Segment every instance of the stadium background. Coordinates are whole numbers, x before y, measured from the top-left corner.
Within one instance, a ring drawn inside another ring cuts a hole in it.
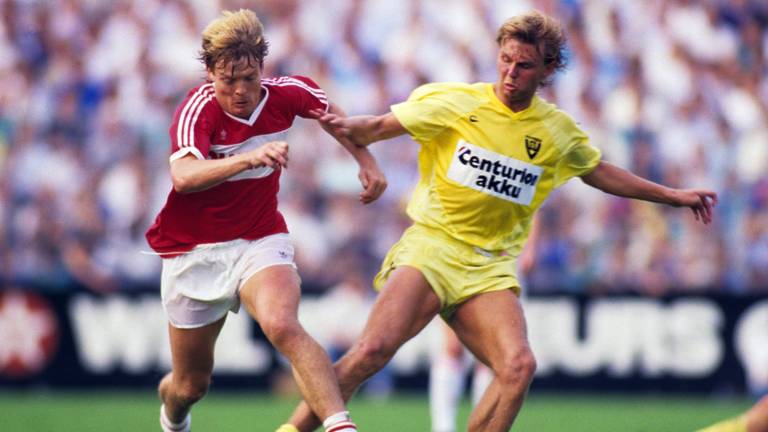
[[[147,430],[155,421],[154,383],[168,367],[167,342],[157,292],[160,259],[148,254],[143,234],[169,192],[167,128],[177,103],[205,75],[196,59],[200,30],[222,9],[251,7],[261,16],[271,45],[265,75],[299,74],[313,77],[348,113],[382,113],[424,81],[494,81],[495,28],[507,17],[535,6],[564,22],[570,38],[570,67],[542,94],[574,115],[611,162],[668,185],[709,187],[721,194],[713,226],[696,225],[690,212],[604,196],[574,180],[553,195],[540,214],[541,230],[534,269],[526,278],[532,343],[541,366],[520,422],[521,430],[563,430],[554,413],[564,415],[572,430],[688,430],[739,410],[768,389],[768,41],[768,3],[758,0],[562,0],[295,0],[249,1],[159,0],[0,0],[0,347],[0,430],[61,430],[62,420],[80,430],[97,430],[121,415],[145,420],[118,430]],[[373,297],[369,283],[387,249],[407,225],[402,208],[414,183],[416,144],[402,138],[372,147],[391,183],[385,195],[372,206],[359,205],[355,163],[313,123],[299,120],[290,135],[292,165],[282,178],[281,207],[292,233],[305,292],[302,319],[331,352],[342,351],[358,331]],[[252,426],[253,410],[278,402],[283,417],[295,395],[283,363],[264,343],[259,331],[241,315],[231,318],[220,345],[214,392],[201,412],[223,413]],[[410,419],[400,430],[426,430],[427,414],[424,393],[428,355],[439,343],[439,332],[432,328],[408,345],[388,369],[368,386],[361,401],[376,419]],[[98,410],[102,416],[79,415],[72,400]],[[605,413],[626,423],[612,426]],[[588,419],[590,405],[601,423]],[[238,391],[231,399],[216,394]]]

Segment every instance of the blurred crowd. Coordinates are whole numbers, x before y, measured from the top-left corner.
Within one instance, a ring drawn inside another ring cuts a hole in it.
[[[406,98],[417,85],[433,81],[495,81],[495,30],[508,17],[535,7],[560,19],[569,34],[569,66],[541,94],[577,118],[607,160],[653,180],[674,186],[712,188],[721,195],[711,227],[697,223],[690,211],[630,201],[596,192],[574,179],[551,197],[539,214],[534,265],[525,278],[528,291],[635,292],[654,295],[681,292],[767,293],[768,287],[768,3],[763,0],[275,0],[254,1],[164,0],[0,0],[0,277],[5,283],[55,291],[80,287],[103,292],[158,286],[161,259],[150,254],[143,235],[170,191],[168,130],[174,110],[188,90],[206,78],[198,56],[201,29],[223,9],[252,8],[263,20],[270,49],[265,65],[265,76],[304,74],[317,81],[333,101],[352,114],[379,114]],[[280,203],[297,247],[297,261],[306,291],[324,292],[335,287],[365,291],[384,254],[408,224],[403,207],[415,182],[417,145],[405,137],[372,146],[391,186],[379,201],[365,207],[356,200],[360,189],[355,162],[312,121],[298,120],[289,137],[292,164],[283,176]]]

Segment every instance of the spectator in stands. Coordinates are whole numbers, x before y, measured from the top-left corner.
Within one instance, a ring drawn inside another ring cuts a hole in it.
[[[556,79],[547,96],[578,118],[610,161],[624,168],[638,169],[649,154],[659,156],[649,169],[655,180],[676,177],[681,184],[703,184],[729,193],[720,204],[721,219],[706,234],[673,212],[659,212],[642,205],[625,205],[578,184],[568,185],[558,194],[558,209],[571,208],[575,219],[544,218],[545,231],[557,233],[540,251],[548,259],[546,273],[534,270],[530,291],[559,289],[646,292],[646,288],[627,282],[657,279],[661,271],[673,278],[666,284],[653,283],[653,293],[712,290],[765,292],[768,263],[764,225],[768,128],[768,3],[758,0],[718,0],[710,2],[575,2],[478,0],[424,1],[334,0],[332,9],[322,0],[260,2],[260,13],[270,21],[273,45],[268,70],[301,70],[314,77],[346,108],[382,111],[421,83],[444,79],[474,81],[490,78],[494,44],[465,41],[500,24],[498,19],[536,6],[562,18],[572,39],[572,70]],[[241,1],[158,0],[149,2],[0,1],[0,175],[4,189],[4,250],[16,251],[0,269],[2,278],[61,290],[111,280],[115,289],[132,289],[156,278],[160,266],[142,264],[152,276],[131,273],[115,264],[117,256],[138,252],[136,237],[123,221],[134,217],[145,228],[162,205],[170,180],[165,169],[166,130],[176,105],[205,72],[194,60],[197,34],[219,9],[236,7]],[[109,227],[109,236],[94,238],[85,259],[110,278],[85,281],[65,264],[65,247],[46,241],[50,226],[35,223],[36,213],[66,225],[77,218],[70,204],[82,188],[117,189],[148,208],[138,213],[99,194],[95,202],[100,225]],[[399,232],[394,215],[415,181],[411,149],[403,138],[390,147],[374,149],[385,172],[394,173],[390,191],[375,208],[380,232]],[[283,204],[286,211],[306,200],[312,204],[306,221],[316,226],[329,226],[325,203],[333,193],[322,179],[346,156],[331,152],[317,155],[323,167],[303,176],[285,173],[289,192],[306,196]],[[142,172],[153,173],[139,191],[128,182],[119,185],[107,174],[133,159],[132,148],[138,148]],[[299,121],[289,135],[294,155],[305,154],[330,138]],[[48,166],[59,166],[53,194],[42,191],[52,185],[38,174]],[[696,258],[692,251],[723,251],[716,266],[701,267],[713,257]],[[68,153],[54,148],[50,133],[66,136]],[[565,288],[548,282],[572,277],[577,267],[579,283]],[[386,242],[371,234],[366,239],[383,258]],[[665,270],[657,264],[668,254],[685,258]],[[306,284],[328,289],[328,282],[307,272]],[[664,242],[645,242],[641,233],[668,234]],[[452,68],[439,67],[425,53],[433,53]],[[321,269],[335,253],[330,249],[316,265]],[[317,31],[317,25],[345,31]]]

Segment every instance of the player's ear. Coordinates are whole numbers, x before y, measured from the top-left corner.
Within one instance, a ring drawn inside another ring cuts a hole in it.
[[[215,77],[214,73],[211,69],[207,68],[206,67],[206,72],[208,81],[213,82]]]

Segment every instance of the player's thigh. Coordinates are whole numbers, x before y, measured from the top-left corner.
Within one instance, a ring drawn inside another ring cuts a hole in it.
[[[273,265],[262,269],[253,275],[245,282],[240,290],[240,301],[252,317],[260,322],[264,322],[267,318],[282,319],[296,319],[300,297],[300,278],[295,268],[290,265]]]
[[[226,319],[226,316],[210,324],[195,328],[179,328],[169,325],[169,334],[172,357],[172,366],[175,379],[206,379],[211,375],[214,362],[214,349],[216,340]]]
[[[491,365],[502,361],[513,353],[529,349],[526,324],[522,308],[519,300],[512,290],[501,290],[478,295],[463,303],[457,308],[449,323],[461,341],[484,363]]]
[[[440,309],[440,300],[420,271],[414,267],[406,266],[400,266],[394,270],[377,297],[363,332],[362,339],[372,338],[389,347],[399,347],[403,343],[417,334],[436,316]]]

